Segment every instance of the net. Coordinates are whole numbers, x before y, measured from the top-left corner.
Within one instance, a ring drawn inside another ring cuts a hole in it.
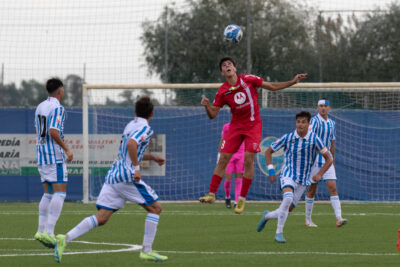
[[[208,191],[209,182],[215,166],[222,125],[230,121],[231,116],[229,108],[223,108],[214,120],[209,120],[200,104],[201,95],[206,95],[212,102],[219,84],[166,84],[161,85],[85,85],[84,92],[83,118],[84,140],[88,137],[87,161],[87,183],[84,188],[87,200],[95,200],[103,183],[105,174],[117,154],[121,134],[125,126],[133,117],[133,103],[141,95],[145,94],[151,97],[156,106],[155,115],[149,123],[156,133],[150,146],[153,153],[163,156],[167,161],[166,166],[160,167],[148,162],[144,163],[143,170],[144,180],[153,187],[162,200],[194,200]],[[315,116],[317,102],[322,96],[329,99],[333,109],[329,116],[336,122],[337,133],[335,165],[338,179],[338,189],[341,199],[346,200],[392,201],[399,200],[400,181],[399,177],[400,157],[397,152],[400,147],[400,83],[331,83],[329,84],[300,84],[291,89],[279,92],[260,91],[259,96],[260,111],[263,122],[262,152],[256,156],[254,181],[248,196],[249,200],[280,200],[281,194],[278,184],[270,185],[268,181],[264,153],[270,144],[285,133],[293,131],[295,127],[294,115],[301,109],[309,110]],[[325,186],[321,185],[316,195],[316,199],[329,199],[329,194]],[[274,153],[274,161],[279,172],[283,162],[283,153]],[[107,153],[101,154],[93,146],[99,143],[108,143]],[[217,198],[224,198],[222,185],[217,194]]]

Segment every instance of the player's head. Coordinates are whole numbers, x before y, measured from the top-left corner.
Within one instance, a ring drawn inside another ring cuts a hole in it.
[[[137,101],[135,105],[135,113],[137,117],[146,118],[144,119],[149,119],[153,116],[153,112],[154,106],[152,102],[151,101],[150,97],[146,96],[141,96]]]
[[[226,78],[236,75],[236,65],[234,61],[231,57],[227,56],[229,57],[222,57],[224,58],[220,59],[219,64],[220,70],[222,75]]]
[[[59,96],[62,99],[64,95],[64,91],[63,84],[61,80],[57,78],[50,78],[46,83],[46,89],[47,91],[49,96],[53,96],[55,97]]]
[[[302,111],[296,114],[296,129],[299,135],[303,135],[307,134],[311,117],[311,116],[310,112],[306,111]]]
[[[317,108],[321,116],[327,116],[329,111],[330,111],[330,104],[329,100],[325,98],[321,98],[318,102]]]

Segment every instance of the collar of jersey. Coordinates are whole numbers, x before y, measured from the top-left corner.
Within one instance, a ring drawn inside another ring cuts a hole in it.
[[[295,135],[295,138],[302,139],[308,139],[311,133],[311,132],[309,129],[308,131],[306,135],[306,136],[303,137],[303,138],[298,135],[297,130],[296,128],[294,135]]]
[[[50,101],[54,101],[58,104],[60,104],[59,100],[57,98],[49,96],[48,99]]]
[[[135,117],[135,120],[138,122],[143,123],[147,125],[148,125],[148,123],[147,119],[140,117]]]
[[[319,112],[317,115],[322,121],[323,121],[327,122],[329,118],[327,117],[326,121],[320,114]]]

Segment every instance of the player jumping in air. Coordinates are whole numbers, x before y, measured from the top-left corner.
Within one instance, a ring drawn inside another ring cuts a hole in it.
[[[223,142],[221,146],[221,155],[213,174],[210,184],[209,192],[199,199],[200,202],[209,203],[215,202],[215,195],[225,173],[225,169],[234,153],[237,152],[242,142],[245,141],[244,172],[240,196],[237,205],[235,209],[235,213],[239,214],[243,212],[247,195],[254,175],[254,158],[256,153],[260,152],[259,146],[262,134],[262,123],[257,102],[258,96],[256,88],[260,87],[272,91],[277,91],[291,86],[306,78],[308,74],[297,74],[292,80],[284,82],[266,82],[260,77],[253,75],[240,75],[236,74],[236,68],[234,60],[229,57],[225,57],[220,60],[219,65],[221,73],[226,79],[225,83],[220,86],[212,105],[210,105],[209,99],[205,97],[202,98],[201,103],[205,108],[207,114],[210,119],[214,119],[217,115],[220,109],[226,104],[230,107],[232,114],[232,118],[229,129],[226,134]]]
[[[155,155],[149,154],[144,154],[153,134],[153,130],[148,123],[153,115],[153,106],[149,97],[145,96],[140,98],[136,103],[135,108],[136,118],[128,123],[124,130],[121,143],[117,157],[107,174],[96,204],[98,211],[96,215],[87,217],[65,235],[56,235],[57,242],[54,251],[54,257],[57,262],[61,262],[62,255],[67,244],[71,241],[85,234],[94,228],[105,224],[114,212],[124,207],[126,201],[136,202],[140,205],[148,212],[146,217],[142,250],[139,257],[145,260],[160,261],[164,261],[169,258],[152,251],[152,246],[156,233],[160,215],[162,210],[161,204],[158,201],[158,197],[154,190],[141,179],[140,164],[143,160],[152,160],[161,165],[165,164],[165,159]]]
[[[335,147],[336,133],[335,122],[327,116],[330,110],[330,105],[329,100],[323,98],[318,101],[318,114],[311,119],[310,125],[310,129],[318,135],[330,153],[334,163],[335,155]],[[322,179],[326,184],[330,194],[330,199],[336,218],[336,226],[340,227],[346,224],[348,220],[343,218],[341,212],[341,206],[336,187],[336,174],[334,164],[333,164],[322,177]],[[317,227],[317,225],[312,222],[311,216],[314,202],[314,198],[317,188],[317,182],[311,180],[311,185],[308,187],[308,191],[305,200],[306,205],[305,212],[305,225],[311,227]],[[311,177],[320,170],[326,160],[319,154],[311,170]]]
[[[61,213],[66,194],[66,187],[68,180],[67,175],[67,171],[65,162],[70,162],[73,158],[73,154],[64,141],[64,131],[65,109],[60,103],[64,96],[64,90],[62,81],[56,78],[52,78],[47,81],[46,86],[48,97],[45,101],[41,102],[36,109],[35,114],[36,142],[36,157],[44,193],[39,204],[39,218],[38,231],[33,237],[44,245],[53,248],[56,242],[54,231],[55,226]]]
[[[283,136],[272,144],[265,153],[265,156],[270,178],[270,182],[274,183],[276,179],[274,168],[272,161],[272,154],[283,147],[285,160],[280,176],[280,181],[283,198],[282,202],[279,208],[271,212],[265,210],[261,219],[257,227],[258,232],[262,231],[269,219],[277,219],[278,221],[275,238],[275,242],[285,243],[286,241],[283,235],[283,229],[289,212],[289,208],[293,202],[296,205],[310,181],[311,168],[314,163],[318,153],[319,153],[325,158],[325,162],[321,169],[311,178],[317,183],[324,173],[328,170],[332,163],[332,159],[328,150],[323,144],[320,138],[313,131],[309,130],[311,115],[309,112],[303,111],[296,115],[296,130]]]

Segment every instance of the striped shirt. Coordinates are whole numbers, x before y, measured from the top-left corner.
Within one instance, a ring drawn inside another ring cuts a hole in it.
[[[114,162],[112,166],[109,170],[105,178],[105,183],[110,184],[125,182],[132,182],[134,173],[134,167],[129,155],[128,150],[127,144],[130,139],[136,140],[137,145],[137,156],[139,164],[141,163],[144,154],[149,144],[151,138],[154,133],[152,129],[149,125],[147,120],[140,117],[136,117],[135,119],[129,122],[125,128],[123,133],[118,155]]]
[[[55,129],[59,131],[60,136],[63,141],[64,139],[64,131],[65,109],[60,103],[57,98],[52,97],[48,97],[48,99],[40,103],[37,107],[35,113],[36,142],[36,157],[38,165],[46,165],[58,163],[62,163],[64,160],[64,151],[53,139],[50,135],[49,132],[50,129]]]
[[[330,150],[332,141],[336,140],[335,127],[335,122],[331,119],[328,118],[326,121],[319,113],[316,116],[312,117],[311,121],[310,122],[310,129],[312,129],[318,136],[322,141],[324,145],[328,150],[332,157],[331,151]],[[319,167],[323,167],[321,166],[325,163],[325,159],[320,153],[317,157],[316,162],[318,166]]]
[[[304,138],[300,137],[296,131],[283,135],[280,139],[279,139],[272,143],[271,148],[275,151],[283,148],[285,157],[285,161],[281,173],[281,177],[285,177],[293,179],[298,184],[308,185],[311,168],[315,161],[317,155],[324,147],[324,146],[320,138],[313,132],[309,130]]]

